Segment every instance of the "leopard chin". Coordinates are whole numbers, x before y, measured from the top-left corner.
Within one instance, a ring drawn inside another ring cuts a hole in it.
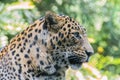
[[[78,64],[70,64],[70,66],[73,70],[77,70],[81,68],[82,64],[82,62]]]

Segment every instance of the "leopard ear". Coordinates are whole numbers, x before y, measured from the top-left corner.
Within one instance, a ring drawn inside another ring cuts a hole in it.
[[[62,25],[64,22],[63,18],[52,12],[47,12],[45,18],[45,23],[47,26],[48,30],[54,32],[58,32],[62,26]]]
[[[46,13],[45,18],[45,22],[48,23],[50,24],[48,25],[52,25],[57,24],[57,15],[54,13],[49,11],[47,12]]]

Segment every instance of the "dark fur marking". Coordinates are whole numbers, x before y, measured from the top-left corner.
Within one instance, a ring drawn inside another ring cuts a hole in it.
[[[14,55],[16,51],[14,51],[16,50],[12,51],[12,55]]]
[[[28,60],[27,63],[29,65],[33,62],[30,60]]]
[[[19,42],[21,39],[22,38],[18,38],[17,41]]]
[[[41,33],[41,29],[37,32],[40,33]]]
[[[35,34],[34,40],[38,40],[38,36],[36,35]]]
[[[39,31],[37,30],[39,29],[35,29],[35,32]]]
[[[44,65],[43,61],[40,61],[40,64],[43,65]]]
[[[30,49],[28,49],[27,53],[30,53]]]
[[[43,30],[46,30],[47,29],[47,25],[46,21],[43,25]]]
[[[10,47],[10,50],[13,50],[16,46],[16,44],[12,44]]]
[[[71,27],[70,23],[69,25],[68,23],[68,27]]]
[[[24,56],[25,58],[29,58],[28,54],[25,54]]]
[[[37,24],[35,22],[32,26],[31,24],[31,27],[36,27]]]
[[[36,58],[38,59],[40,55],[38,54],[36,54]]]
[[[29,35],[28,33],[28,38],[32,37],[32,33],[30,33]]]

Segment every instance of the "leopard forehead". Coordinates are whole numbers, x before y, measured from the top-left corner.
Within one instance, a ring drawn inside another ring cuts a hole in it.
[[[60,22],[58,22],[62,24],[61,26],[60,24],[61,31],[68,32],[73,31],[77,31],[81,33],[86,33],[86,29],[75,20],[72,18],[68,16],[63,15],[61,16],[57,15],[57,17]],[[58,25],[59,27],[59,24]]]

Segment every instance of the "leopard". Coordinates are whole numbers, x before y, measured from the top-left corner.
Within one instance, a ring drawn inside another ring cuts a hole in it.
[[[49,12],[46,12],[45,16],[40,18],[30,25],[24,30],[18,34],[10,41],[8,45],[1,49],[0,54],[0,80],[65,80],[66,71],[69,67],[73,69],[77,70],[81,67],[82,63],[88,62],[90,57],[94,52],[93,48],[88,40],[86,29],[75,20],[72,18],[66,15],[60,15],[53,12],[47,11]]]

